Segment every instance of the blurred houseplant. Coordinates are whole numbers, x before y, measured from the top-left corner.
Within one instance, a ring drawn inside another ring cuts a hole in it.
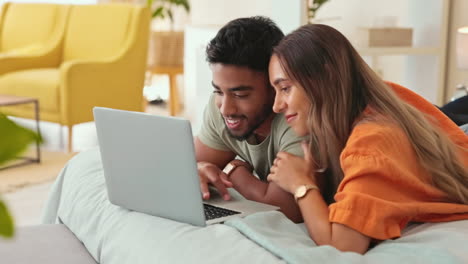
[[[180,6],[188,13],[190,12],[190,5],[188,1],[189,0],[147,0],[147,5],[151,8],[152,12],[152,18],[155,19],[162,19],[169,18],[170,20],[171,26],[171,30],[175,29],[174,28],[174,20],[173,9]]]
[[[147,0],[147,4],[151,7],[153,21],[157,21],[160,22],[169,20],[170,26],[170,31],[162,31],[158,29],[152,32],[149,56],[149,64],[150,68],[155,67],[179,67],[183,65],[184,36],[182,31],[175,31],[175,18],[174,13],[177,8],[182,8],[188,15],[190,11],[190,5],[188,0]]]
[[[175,95],[176,90],[175,79],[175,75],[179,74],[183,71],[184,45],[184,31],[175,31],[175,21],[178,17],[175,13],[181,14],[176,11],[182,11],[188,15],[190,11],[190,4],[188,0],[147,0],[147,5],[150,7],[153,21],[152,26],[157,28],[151,32],[148,55],[148,69],[146,75],[144,94],[147,100],[151,103],[157,104],[162,102],[161,93],[156,92],[152,84],[152,78],[153,74],[165,74],[170,76],[170,86],[169,97],[175,99],[171,102],[178,102],[178,91]],[[167,22],[169,22],[169,30],[162,30]],[[176,108],[170,105],[170,109]]]
[[[0,142],[0,165],[1,165],[17,157],[26,150],[29,144],[36,141],[42,142],[40,135],[39,135],[34,132],[18,125],[6,117],[4,114],[0,113],[0,129],[1,133]],[[12,237],[14,233],[14,227],[12,218],[5,204],[0,197],[0,236],[8,237]]]
[[[307,13],[308,23],[313,23],[314,21],[315,16],[317,12],[323,5],[324,4],[330,0],[306,0],[307,4]]]

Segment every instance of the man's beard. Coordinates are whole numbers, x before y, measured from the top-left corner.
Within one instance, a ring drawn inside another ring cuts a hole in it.
[[[228,134],[233,138],[239,141],[243,141],[248,139],[254,132],[257,128],[261,126],[263,122],[267,119],[272,112],[272,106],[268,105],[264,105],[264,106],[260,114],[255,117],[254,124],[250,126],[244,134],[240,135],[234,135],[229,128],[225,124]],[[238,116],[245,119],[247,117],[243,116]]]

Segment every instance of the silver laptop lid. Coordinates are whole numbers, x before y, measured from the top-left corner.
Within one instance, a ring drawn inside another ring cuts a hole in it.
[[[195,225],[202,226],[206,225],[199,183],[192,132],[189,121],[178,118],[157,116],[138,112],[132,112],[107,108],[95,107],[94,114],[103,167],[109,199],[112,203],[128,209]]]

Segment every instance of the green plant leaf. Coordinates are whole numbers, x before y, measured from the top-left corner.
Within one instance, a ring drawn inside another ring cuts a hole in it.
[[[188,1],[186,0],[172,0],[174,1],[170,1],[172,2],[177,6],[183,6],[184,9],[188,12],[190,12],[190,5]]]
[[[152,17],[154,18],[159,17],[164,18],[164,13],[163,15],[164,7],[161,6],[159,7],[152,13]]]
[[[159,18],[163,19],[167,17],[171,20],[171,24],[175,23],[174,22],[174,16],[173,18],[172,8],[175,6],[182,6],[187,13],[191,12],[190,11],[190,6],[189,1],[185,0],[147,0],[147,3],[149,7],[153,10],[153,3],[157,3],[157,7],[152,13],[152,19]]]
[[[1,133],[0,144],[0,165],[12,159],[16,158],[20,154],[25,151],[30,143],[37,141],[42,142],[41,137],[34,132],[28,129],[22,127],[18,125],[14,122],[7,118],[4,114],[0,113],[0,129]]]
[[[12,217],[11,217],[6,206],[2,200],[0,200],[0,236],[7,237],[12,237],[14,234],[14,226]]]
[[[191,12],[190,11],[190,6],[188,2],[186,1],[181,1],[182,6],[183,6],[187,13]]]
[[[4,114],[0,113],[0,129],[1,133],[0,142],[0,165],[19,156],[22,152],[26,150],[29,144],[35,141],[42,142],[42,138],[34,132],[18,125],[9,119]],[[11,237],[14,235],[14,227],[13,220],[6,206],[2,200],[0,200],[0,236]]]
[[[173,23],[174,19],[173,18],[173,14],[171,10],[170,9],[166,9],[168,10],[166,11],[169,18],[171,22],[171,25]]]
[[[309,20],[315,17],[316,13],[323,5],[324,4],[330,0],[314,0],[312,4],[309,6],[308,11],[308,16]]]

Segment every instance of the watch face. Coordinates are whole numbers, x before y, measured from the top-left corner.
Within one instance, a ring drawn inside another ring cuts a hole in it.
[[[235,166],[232,164],[230,163],[229,162],[223,170],[224,173],[228,175],[229,175]]]
[[[297,191],[297,195],[295,196],[300,197],[301,197],[305,195],[306,191],[307,191],[306,186],[300,186]]]

